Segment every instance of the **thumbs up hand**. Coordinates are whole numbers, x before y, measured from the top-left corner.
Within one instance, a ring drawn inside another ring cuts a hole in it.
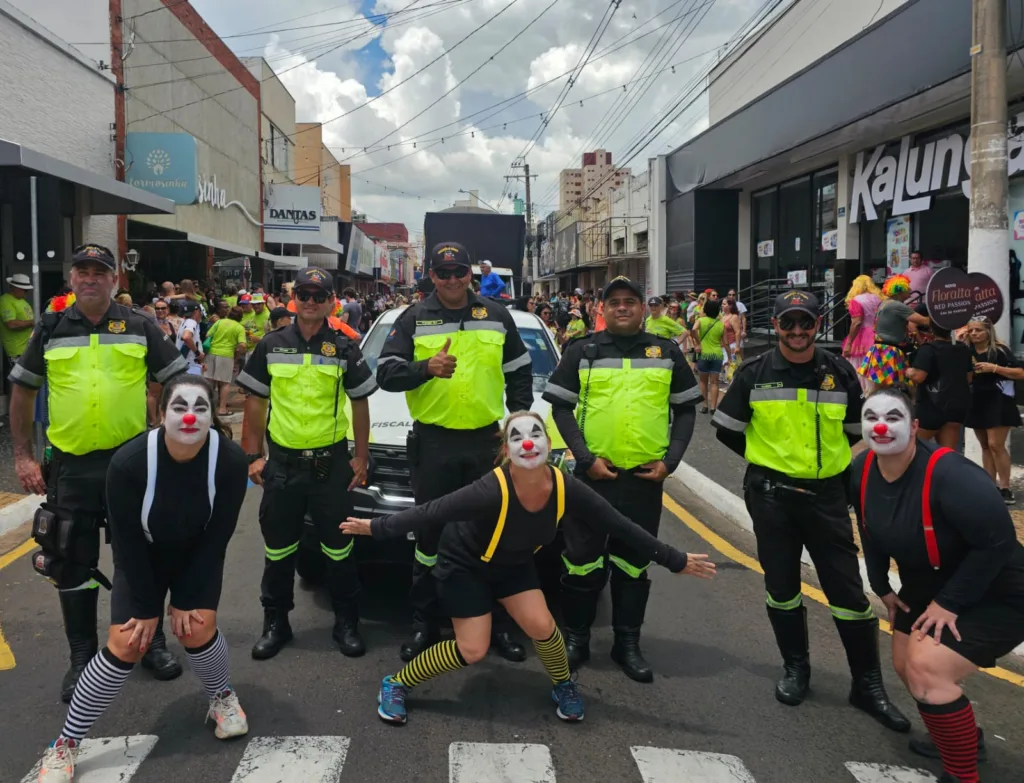
[[[439,378],[451,378],[454,374],[456,367],[457,361],[456,357],[448,355],[448,351],[451,345],[451,338],[448,338],[440,351],[428,360],[427,367],[427,372],[430,377]]]

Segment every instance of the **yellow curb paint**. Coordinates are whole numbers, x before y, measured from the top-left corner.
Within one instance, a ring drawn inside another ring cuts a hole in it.
[[[29,539],[18,547],[0,557],[0,569],[5,568],[13,562],[36,547],[36,543],[33,539]],[[14,655],[3,634],[2,626],[0,626],[0,671],[9,670],[15,668],[16,662]]]
[[[34,539],[29,539],[21,545],[0,557],[0,570],[6,567],[16,560],[36,547],[37,545]]]
[[[698,520],[665,492],[663,496],[664,507],[674,515],[684,524],[721,554],[753,571],[763,574],[763,570],[756,559],[742,552]],[[1000,667],[980,670],[988,675],[1020,687],[1024,689],[1024,676]],[[803,595],[823,605],[828,606],[827,598],[821,590],[806,583],[800,583]],[[879,619],[880,629],[886,633],[892,633],[889,623],[883,619]]]

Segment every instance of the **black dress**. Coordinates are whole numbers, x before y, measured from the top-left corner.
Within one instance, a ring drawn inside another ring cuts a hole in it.
[[[1016,403],[1014,393],[1014,382],[994,373],[975,373],[971,387],[971,402],[966,421],[965,426],[975,429],[988,429],[1000,427],[1020,427],[1022,422]],[[979,354],[971,346],[972,363],[988,362],[1005,367],[1015,367],[1019,366],[1015,359],[1008,349],[999,345],[990,357],[989,353]]]
[[[970,406],[970,386],[967,375],[972,371],[972,350],[961,343],[954,343],[944,340],[935,340],[921,345],[913,357],[913,367],[927,373],[927,379],[918,389],[916,401],[916,414],[922,428],[933,431],[939,429],[946,423],[964,423]]]

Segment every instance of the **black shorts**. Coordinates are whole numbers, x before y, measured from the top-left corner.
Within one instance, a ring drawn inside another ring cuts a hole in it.
[[[930,431],[936,431],[948,423],[954,423],[963,424],[967,417],[968,411],[966,405],[951,405],[947,404],[942,408],[936,405],[929,399],[920,399],[914,409],[921,428]]]
[[[154,581],[165,602],[169,591],[171,605],[180,610],[203,609],[213,611],[217,611],[222,588],[223,572],[223,560],[213,572],[205,574],[205,583],[198,592],[190,586],[188,592],[190,596],[186,601],[184,589],[186,575],[184,569],[154,567]],[[117,569],[115,565],[111,594],[111,625],[121,625],[136,616],[137,609],[126,577],[123,570]]]
[[[979,603],[966,609],[957,618],[956,624],[962,640],[958,642],[948,628],[944,629],[940,639],[942,644],[981,668],[995,667],[997,659],[1007,655],[1024,642],[1024,613],[1012,606],[990,599],[984,599]],[[910,613],[898,611],[893,630],[910,635],[913,622],[925,611],[931,599],[914,596],[913,591],[904,587],[898,595],[911,609]]]
[[[469,618],[491,614],[496,600],[528,591],[541,588],[540,580],[532,560],[521,566],[500,566],[481,564],[480,568],[469,569],[450,563],[443,563],[443,556],[439,556],[438,568],[435,572],[440,603],[445,615],[452,618]]]
[[[971,404],[965,424],[968,428],[979,429],[991,429],[1003,427],[1018,427],[1022,425],[1022,420],[1014,398],[1003,394],[997,390],[979,391],[972,392]]]

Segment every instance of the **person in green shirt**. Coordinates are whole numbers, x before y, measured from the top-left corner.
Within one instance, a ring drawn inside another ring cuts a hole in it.
[[[697,368],[701,393],[706,403],[701,409],[702,413],[715,412],[719,397],[719,381],[723,363],[729,350],[726,338],[724,324],[718,317],[720,313],[720,304],[718,300],[708,299],[704,304],[702,316],[697,319],[692,334],[694,342],[698,347]]]
[[[269,330],[270,312],[267,307],[264,294],[260,293],[255,293],[251,295],[251,300],[253,316],[252,320],[255,324],[258,338],[262,338]]]
[[[665,314],[664,301],[659,297],[651,297],[648,301],[649,314],[646,325],[646,332],[650,333],[663,338],[672,340],[678,343],[685,330],[679,323]]]
[[[582,314],[578,308],[574,308],[569,311],[570,318],[565,331],[565,342],[567,343],[572,340],[586,335],[587,331],[586,325],[582,318]]]
[[[245,328],[241,325],[242,315],[242,308],[234,307],[229,311],[228,316],[217,321],[210,329],[207,336],[210,342],[210,347],[206,354],[204,369],[204,376],[209,380],[218,384],[218,396],[219,400],[218,415],[228,415],[227,404],[230,386],[233,380],[236,360],[245,356],[248,341]]]
[[[16,274],[6,279],[9,288],[8,292],[0,296],[0,344],[12,365],[24,352],[34,327],[34,314],[31,302],[27,299],[27,294],[34,287],[26,274]]]

